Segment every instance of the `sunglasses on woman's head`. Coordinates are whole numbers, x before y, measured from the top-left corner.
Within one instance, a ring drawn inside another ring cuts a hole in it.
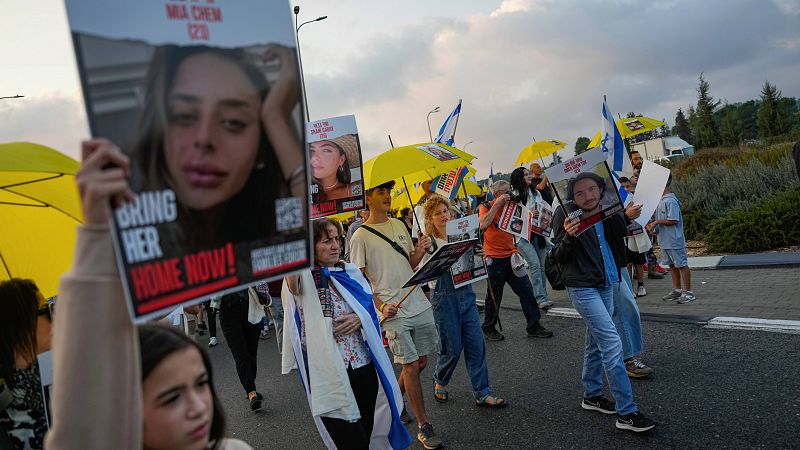
[[[55,306],[55,302],[56,296],[48,298],[45,305],[37,310],[37,315],[43,315],[47,316],[48,320],[52,321],[54,314]]]

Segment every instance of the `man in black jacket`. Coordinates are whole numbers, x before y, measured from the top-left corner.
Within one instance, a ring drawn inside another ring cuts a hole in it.
[[[583,409],[598,411],[605,414],[618,414],[616,428],[638,432],[643,432],[652,429],[656,424],[639,412],[633,397],[632,389],[623,360],[621,341],[612,319],[614,285],[622,282],[620,267],[627,265],[623,238],[626,232],[626,218],[620,213],[600,222],[578,234],[580,219],[566,217],[563,207],[558,207],[554,216],[554,255],[571,301],[586,323],[587,328],[582,379],[584,387],[584,397],[581,404]],[[599,211],[601,198],[606,188],[603,178],[592,173],[583,173],[569,182],[567,189],[567,200],[575,203],[586,217]],[[616,403],[607,400],[603,395],[602,373],[604,368]],[[630,205],[624,213],[631,219],[639,216],[640,206]]]

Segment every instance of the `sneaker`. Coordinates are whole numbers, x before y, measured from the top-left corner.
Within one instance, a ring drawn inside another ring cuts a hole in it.
[[[425,449],[438,449],[444,447],[443,441],[436,435],[434,430],[431,424],[426,422],[419,427],[419,431],[417,435],[418,441],[422,444]]]
[[[637,411],[637,412],[630,413],[623,416],[619,416],[616,422],[616,428],[623,430],[629,430],[638,433],[648,431],[656,426],[657,423],[646,417],[641,413]]]
[[[211,337],[209,341],[209,347],[213,347],[217,345],[218,345],[218,341],[216,337]]]
[[[581,403],[581,407],[586,410],[596,411],[600,412],[604,414],[616,414],[615,403],[605,398],[605,397],[601,395],[589,398],[583,398]]]
[[[664,275],[654,271],[650,271],[652,272],[648,272],[648,278],[651,279],[663,279],[664,277]]]
[[[548,330],[539,324],[538,324],[533,328],[527,331],[527,336],[537,338],[549,338],[553,336],[553,332]]]
[[[538,306],[540,309],[545,311],[554,306],[554,302],[548,300],[538,304]]]
[[[203,331],[207,330],[207,324],[206,326],[205,322],[200,322],[198,325],[198,329]]]
[[[625,362],[625,365],[627,373],[630,378],[646,378],[650,376],[654,371],[651,367],[646,366],[639,358],[633,358]]]
[[[660,299],[663,301],[669,301],[676,300],[680,298],[682,294],[682,291],[673,289],[669,294],[665,295]]]
[[[400,419],[402,423],[407,424],[411,423],[412,419],[412,418],[407,411],[407,410],[404,405],[400,415]]]
[[[260,339],[265,340],[270,338],[270,336],[267,330],[261,330],[260,335]]]
[[[637,291],[637,297],[642,297],[647,295],[647,292],[644,285],[639,285]]]
[[[662,267],[658,264],[657,263],[654,267],[655,272],[659,274],[664,275],[669,272],[668,271],[668,270]]]
[[[696,300],[696,296],[690,291],[684,291],[677,300],[677,303],[682,304],[690,303],[691,302],[695,300]]]
[[[478,312],[484,312],[485,310],[485,305],[480,304],[476,304]]]
[[[249,402],[250,408],[253,411],[260,411],[262,408],[262,403],[263,397],[260,393],[256,393],[256,395],[251,398]]]
[[[504,335],[494,329],[489,329],[491,330],[484,330],[484,334],[487,340],[492,341],[500,341],[504,339]]]

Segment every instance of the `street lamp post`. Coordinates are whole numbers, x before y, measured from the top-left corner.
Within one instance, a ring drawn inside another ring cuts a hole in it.
[[[310,115],[307,100],[304,75],[302,63],[302,59],[299,40],[299,31],[302,26],[310,23],[324,20],[329,16],[321,16],[315,19],[304,22],[298,25],[298,15],[300,10],[300,6],[294,6],[293,11],[295,15],[296,35],[298,58],[300,69],[300,76],[305,110],[306,114],[307,122],[310,122]]]
[[[441,107],[437,106],[433,110],[429,111],[426,118],[429,132],[430,142],[433,142],[432,133],[429,120],[430,115],[433,113],[439,112],[440,108]]]
[[[475,141],[472,140],[468,142],[462,147],[462,150],[466,151],[467,146]]]
[[[20,95],[16,95],[14,96],[8,96],[0,97],[0,100],[5,99],[9,99],[24,98],[24,96]]]

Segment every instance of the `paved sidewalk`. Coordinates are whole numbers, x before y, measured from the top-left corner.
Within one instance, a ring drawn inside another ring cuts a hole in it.
[[[637,299],[642,315],[654,319],[674,317],[675,320],[697,318],[701,320],[722,316],[782,320],[800,320],[800,267],[775,267],[773,268],[755,268],[715,270],[692,270],[692,288],[698,299],[690,304],[681,305],[674,302],[662,302],[660,298],[671,290],[672,284],[668,273],[663,280],[644,279],[648,295]],[[555,302],[555,307],[573,308],[564,291],[553,291],[548,287],[549,299]],[[520,309],[518,299],[507,285],[503,297],[503,308]],[[478,298],[482,300],[486,295],[486,283],[482,281],[473,285]]]

